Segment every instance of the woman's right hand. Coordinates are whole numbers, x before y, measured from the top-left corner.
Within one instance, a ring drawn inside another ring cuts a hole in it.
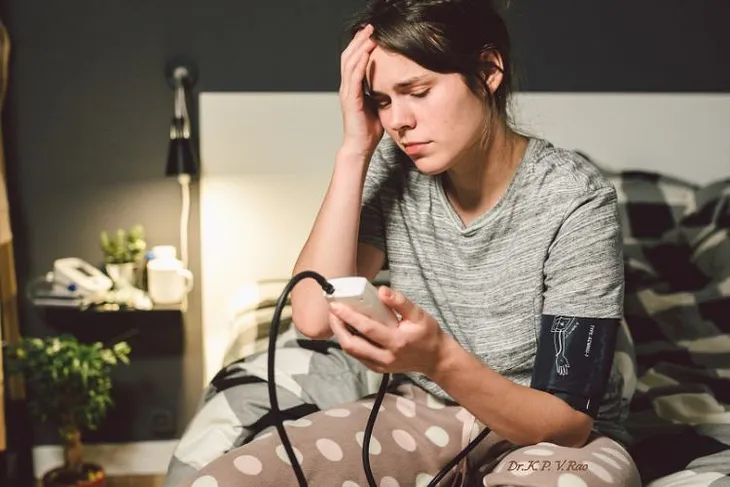
[[[344,138],[341,151],[350,156],[361,158],[365,161],[369,160],[383,134],[383,128],[376,113],[368,107],[368,102],[363,91],[363,83],[370,55],[376,46],[371,37],[373,30],[372,25],[367,25],[356,34],[341,55],[341,81],[339,94],[343,120]]]

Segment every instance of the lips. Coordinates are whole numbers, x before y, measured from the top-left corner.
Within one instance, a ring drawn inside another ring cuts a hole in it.
[[[430,142],[413,142],[411,143],[404,143],[404,150],[407,154],[412,155],[416,155],[422,152],[422,151]]]

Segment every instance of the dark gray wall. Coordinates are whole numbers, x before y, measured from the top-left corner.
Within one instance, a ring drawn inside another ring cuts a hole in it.
[[[587,92],[730,92],[730,67],[726,60],[730,52],[730,30],[726,27],[730,14],[730,3],[726,0],[699,0],[695,1],[671,0],[549,0],[510,0],[512,5],[509,17],[521,78],[522,89],[532,91]]]
[[[146,225],[151,243],[178,243],[179,189],[175,181],[162,177],[172,99],[162,71],[166,61],[177,54],[185,54],[198,65],[200,76],[196,91],[336,91],[339,82],[338,63],[344,19],[361,3],[356,0],[221,1],[182,0],[64,0],[7,0],[1,11],[13,42],[9,98],[3,116],[20,285],[49,270],[55,258],[72,255],[98,263],[100,255],[97,245],[99,231],[139,223]],[[615,0],[609,1],[513,0],[508,19],[513,31],[521,88],[533,91],[730,91],[730,34],[725,24],[730,17],[730,3],[725,0]],[[198,286],[191,300],[187,334],[188,358],[185,372],[193,385],[200,381],[200,290]],[[191,228],[191,268],[200,276],[198,197],[194,186]],[[23,327],[26,334],[42,328],[27,307],[23,309]],[[185,410],[189,412],[199,392],[196,387],[186,392]]]

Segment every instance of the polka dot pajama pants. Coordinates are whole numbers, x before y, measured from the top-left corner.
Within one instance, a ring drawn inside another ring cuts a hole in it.
[[[371,468],[379,487],[425,487],[444,465],[463,449],[481,428],[472,415],[459,406],[443,403],[413,384],[403,383],[386,395],[379,411],[370,445]],[[626,451],[617,443],[605,437],[594,437],[585,447],[578,449],[561,447],[548,443],[519,448],[491,432],[468,457],[440,482],[441,486],[637,487],[641,485],[636,467]],[[285,421],[286,430],[309,485],[313,487],[368,487],[361,460],[364,430],[375,399],[371,396],[331,409],[317,412],[295,421]],[[206,466],[180,486],[187,487],[297,486],[297,480],[276,431],[270,428],[245,445],[232,450]]]

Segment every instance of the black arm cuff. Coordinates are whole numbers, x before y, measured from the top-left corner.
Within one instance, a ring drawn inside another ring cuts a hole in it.
[[[586,413],[595,419],[606,388],[613,361],[617,334],[620,323],[619,319],[604,319],[564,316],[543,315],[531,386],[559,397],[575,409]]]

